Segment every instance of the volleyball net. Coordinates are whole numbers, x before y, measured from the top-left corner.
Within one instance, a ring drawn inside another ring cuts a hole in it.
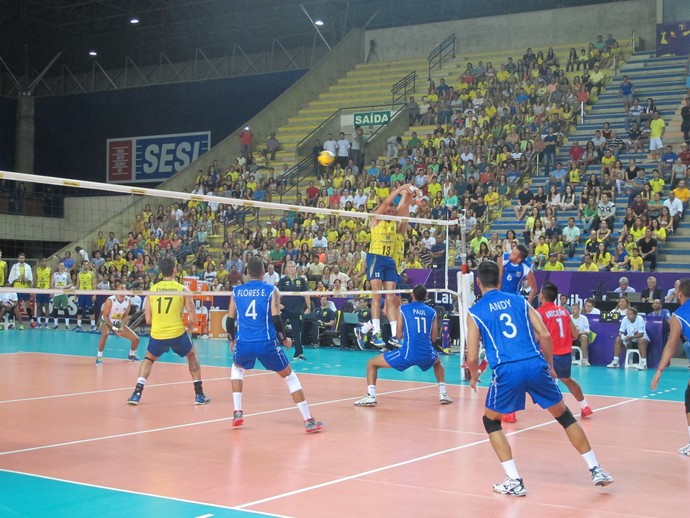
[[[248,257],[259,255],[264,261],[269,279],[284,274],[287,260],[295,260],[298,275],[306,277],[309,290],[299,294],[313,299],[317,308],[323,295],[339,310],[363,298],[391,294],[386,290],[372,291],[366,280],[366,253],[371,235],[369,227],[373,214],[364,210],[342,210],[339,201],[330,196],[312,204],[304,204],[296,192],[291,204],[244,198],[222,182],[199,191],[199,185],[178,191],[93,182],[0,171],[0,180],[14,196],[6,198],[6,240],[15,240],[15,252],[23,251],[33,279],[17,279],[14,259],[9,259],[1,292],[29,296],[27,318],[37,315],[36,297],[50,296],[49,312],[53,314],[52,296],[68,294],[70,302],[64,313],[77,315],[79,295],[93,297],[96,314],[102,300],[115,293],[122,282],[126,293],[140,298],[149,295],[149,286],[159,278],[158,260],[172,255],[178,263],[177,278],[193,291],[199,314],[205,315],[196,330],[205,335],[211,323],[210,312],[226,310],[232,287],[247,278],[242,271]],[[446,213],[443,218],[415,217],[414,213],[407,217],[376,214],[377,219],[407,224],[409,230],[405,233],[402,269],[408,271],[407,285],[392,291],[406,298],[415,283],[426,285],[433,305],[463,315],[469,296],[458,299],[463,283],[448,271],[462,261],[464,246],[464,218],[458,213]],[[66,285],[58,285],[52,280],[60,262],[71,275]],[[87,261],[85,268],[93,272],[91,281],[80,280],[83,260]],[[419,208],[426,201],[421,198],[412,203]]]

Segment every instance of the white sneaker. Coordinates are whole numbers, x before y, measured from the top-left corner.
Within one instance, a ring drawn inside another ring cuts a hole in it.
[[[613,477],[604,471],[598,466],[590,470],[592,478],[592,481],[595,486],[606,486],[614,482]]]
[[[498,483],[493,485],[493,491],[498,493],[507,494],[515,496],[526,496],[527,493],[523,483],[523,479],[514,479],[507,477],[502,483]]]
[[[452,399],[446,394],[448,393],[446,393],[440,394],[439,399],[439,400],[442,405],[446,405],[451,404],[453,403]]]
[[[679,454],[686,456],[690,456],[690,442],[689,444],[679,449]]]
[[[584,359],[580,361],[580,366],[585,367],[589,367],[590,365],[589,361],[586,359]]]
[[[607,368],[619,368],[620,366],[619,362],[617,360],[613,360],[612,362],[607,365]]]
[[[377,403],[376,396],[375,396],[368,395],[363,398],[355,402],[354,405],[360,407],[373,407],[377,405]]]
[[[648,368],[646,362],[645,364],[639,363],[641,364],[637,364],[636,367],[639,370],[647,370]]]

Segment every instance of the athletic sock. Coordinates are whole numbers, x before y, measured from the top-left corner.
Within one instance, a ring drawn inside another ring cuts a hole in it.
[[[438,384],[439,394],[442,395],[446,393],[446,386],[445,382],[439,382]]]
[[[129,356],[135,356],[136,354],[136,350],[135,348],[131,348],[129,354]]]
[[[373,329],[373,333],[376,334],[381,334],[380,319],[372,319]]]
[[[103,351],[97,351],[97,356],[98,358],[102,358],[103,356]]]
[[[81,326],[82,322],[81,319],[77,319],[77,326]]]
[[[519,474],[514,460],[512,458],[511,460],[503,462],[501,464],[507,476],[512,479],[516,480],[521,478]]]
[[[617,364],[621,363],[620,362],[620,357],[618,356],[614,356],[614,362]]]
[[[135,393],[141,394],[143,391],[144,387],[146,383],[146,378],[140,377],[138,377],[134,392]]]
[[[58,318],[54,318],[54,325],[57,326],[59,325],[59,320]]]
[[[374,385],[368,385],[367,390],[367,394],[370,396],[376,397],[376,386]]]
[[[68,328],[69,326],[69,318],[65,318],[65,324]],[[57,326],[57,321],[56,324]]]
[[[299,403],[296,403],[296,405],[302,415],[302,416],[305,421],[311,418],[306,400]]]
[[[690,426],[688,426],[688,433],[690,437]]]
[[[242,392],[233,392],[232,397],[233,395],[233,399],[234,409],[236,411],[241,411],[242,409]]]
[[[95,327],[95,320],[91,320],[90,323],[91,326],[94,327]]]
[[[591,451],[585,453],[581,455],[590,470],[594,468],[599,466],[598,462],[594,453],[593,450],[589,450]]]
[[[202,383],[202,381],[201,380],[197,380],[193,382],[194,386],[194,390],[196,395],[200,395],[203,394]]]
[[[391,333],[391,334],[393,338],[397,338],[397,321],[390,321]]]
[[[373,325],[371,321],[367,321],[369,322],[364,323],[361,328],[360,330],[363,335],[365,335],[369,333],[369,331],[371,331],[373,327]]]
[[[583,400],[579,402],[580,408],[583,409],[588,406],[586,399],[583,399]]]
[[[640,365],[642,366],[646,366],[647,364],[647,359],[645,358],[641,358],[640,361]]]

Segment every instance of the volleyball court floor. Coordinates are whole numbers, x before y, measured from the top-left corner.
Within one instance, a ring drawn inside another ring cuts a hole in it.
[[[489,373],[484,373],[478,395],[459,379],[458,356],[443,357],[453,405],[440,406],[432,372],[383,370],[378,383],[379,405],[375,408],[356,408],[352,403],[365,394],[365,363],[374,353],[331,349],[306,350],[308,361],[295,363],[313,415],[327,424],[325,432],[308,436],[284,383],[273,373],[255,369],[245,377],[245,426],[231,428],[232,404],[228,349],[226,340],[196,341],[203,367],[204,389],[213,402],[206,406],[194,406],[192,385],[185,361],[168,355],[155,365],[139,407],[125,405],[136,381],[139,364],[125,361],[129,343],[120,338],[110,337],[102,367],[93,364],[98,334],[42,330],[0,332],[0,516],[7,517],[119,517],[123,516],[212,517],[266,516],[323,517],[469,516],[484,512],[496,516],[687,516],[690,459],[676,453],[688,440],[682,402],[689,372],[685,366],[668,369],[658,392],[651,394],[648,386],[653,372],[573,367],[573,377],[579,380],[595,413],[581,422],[603,467],[615,476],[615,483],[605,488],[594,488],[584,462],[568,443],[562,428],[534,404],[518,414],[518,423],[504,425],[529,495],[519,498],[492,493],[491,486],[505,477],[483,430],[481,415]],[[576,414],[578,405],[568,393],[565,400]],[[140,354],[148,341],[143,337]]]

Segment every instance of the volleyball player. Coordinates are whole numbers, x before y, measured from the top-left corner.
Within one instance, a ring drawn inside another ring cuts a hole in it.
[[[670,332],[656,372],[651,382],[651,389],[655,392],[661,378],[663,370],[669,365],[672,357],[674,356],[677,344],[681,341],[681,336],[690,337],[690,279],[686,278],[681,280],[679,284],[676,288],[675,295],[680,306],[673,314],[669,321]],[[690,379],[685,391],[685,410],[688,427],[688,433],[690,436]],[[690,456],[690,439],[687,445],[679,449],[679,454],[686,456]]]
[[[233,295],[230,301],[226,326],[233,356],[231,371],[234,409],[232,427],[238,427],[244,423],[242,400],[244,370],[253,369],[257,359],[266,369],[276,372],[285,382],[304,420],[306,433],[320,432],[324,427],[324,423],[317,421],[311,416],[300,381],[292,370],[287,357],[280,346],[281,342],[287,348],[292,347],[292,340],[286,336],[282,319],[280,315],[280,292],[275,286],[262,281],[265,272],[262,259],[256,255],[247,262],[247,272],[251,280],[233,288]]]
[[[537,294],[537,289],[536,282],[529,257],[529,251],[525,245],[519,244],[509,252],[503,254],[502,259],[499,263],[500,270],[499,275],[500,282],[499,289],[507,293],[520,294],[527,290],[527,297],[530,304]],[[516,423],[516,413],[510,413],[503,416],[503,421],[509,423]]]
[[[495,492],[517,496],[526,496],[526,489],[513,459],[510,445],[502,429],[501,417],[506,414],[525,408],[525,394],[529,393],[535,403],[548,410],[564,429],[570,441],[582,456],[588,467],[594,484],[602,487],[613,482],[613,478],[601,468],[583,430],[566,405],[554,378],[551,338],[538,313],[519,295],[507,293],[498,290],[500,278],[498,265],[492,261],[483,261],[477,268],[476,275],[482,298],[470,308],[467,320],[468,364],[471,375],[470,385],[475,392],[478,379],[478,353],[480,336],[484,343],[493,345],[486,348],[487,359],[493,371],[492,383],[486,395],[483,423],[491,444],[504,469],[506,476],[504,481],[493,486]]]
[[[175,281],[175,259],[171,257],[163,257],[158,264],[163,280],[151,286],[150,291],[157,291],[180,292],[180,296],[162,295],[152,295],[145,297],[144,308],[147,324],[151,325],[150,338],[145,357],[140,366],[138,379],[133,393],[127,402],[131,405],[138,405],[147,380],[151,372],[154,362],[163,354],[172,349],[178,356],[186,358],[193,381],[195,394],[195,405],[207,405],[211,400],[204,394],[201,379],[201,371],[196,352],[190,337],[191,333],[191,322],[195,320],[196,311],[192,295],[185,286]],[[183,319],[183,313],[186,308],[188,315],[188,323],[186,329]]]
[[[43,327],[48,329],[49,317],[50,293],[41,293],[36,295],[36,306],[37,328]],[[47,264],[47,259],[43,257],[39,260],[39,264],[36,269],[36,288],[47,289],[51,288],[51,276],[52,270]],[[42,316],[45,320],[42,324],[41,320]]]
[[[59,329],[58,312],[59,310],[63,310],[63,314],[65,318],[65,323],[66,329],[69,329],[69,302],[68,295],[64,294],[58,294],[53,297],[53,312],[54,324],[51,329]],[[60,261],[57,266],[57,271],[52,274],[51,279],[51,289],[69,289],[73,288],[70,272],[66,270],[64,262]]]
[[[555,301],[558,296],[558,289],[556,285],[550,282],[545,282],[540,291],[539,299],[541,306],[537,309],[551,337],[553,346],[553,365],[558,378],[566,385],[571,393],[579,403],[582,417],[592,416],[593,412],[585,399],[581,388],[577,381],[571,378],[572,350],[573,337],[579,334],[568,312],[565,308],[556,305]]]
[[[103,361],[103,353],[108,337],[111,332],[118,336],[125,338],[131,342],[130,351],[128,357],[128,361],[142,361],[136,356],[136,351],[139,345],[140,339],[132,330],[128,325],[130,318],[131,298],[124,294],[110,295],[103,304],[101,310],[99,322],[100,336],[96,361],[96,365],[102,365]],[[116,290],[121,291],[125,289],[125,284],[121,282],[116,285]]]
[[[395,244],[395,237],[398,225],[395,221],[383,220],[372,217],[370,221],[371,237],[369,249],[366,258],[367,278],[370,282],[372,290],[395,290],[398,280],[398,274],[393,256]],[[385,200],[373,211],[373,215],[400,215],[409,216],[409,207],[418,191],[412,184],[405,184],[393,190]],[[381,333],[380,317],[381,313],[381,295],[373,292],[372,300],[373,346],[380,348],[385,346]],[[387,302],[386,313],[391,326],[391,333],[393,337],[397,336],[397,318],[394,312],[396,307],[395,294],[391,293],[385,296]]]
[[[74,331],[82,331],[82,318],[85,316],[90,319],[91,331],[97,331],[94,310],[94,305],[95,295],[82,295],[77,296],[77,324]],[[76,288],[79,290],[93,290],[95,285],[95,275],[91,268],[91,264],[87,259],[81,262],[81,268],[77,276],[77,284]]]
[[[398,224],[396,233],[394,237],[394,241],[392,257],[395,262],[397,275],[396,285],[396,289],[401,289],[402,280],[401,275],[403,270],[402,265],[405,256],[404,251],[405,244],[404,237],[407,232],[409,222],[405,221]],[[384,305],[384,310],[386,314],[398,315],[402,302],[402,298],[400,292],[393,294],[390,300],[387,296]],[[397,335],[392,333],[391,338],[388,342],[388,345],[394,348],[398,348],[402,346],[398,340]],[[391,309],[387,307],[391,302],[395,305]]]
[[[402,372],[413,366],[418,366],[423,372],[433,367],[438,386],[440,403],[444,405],[452,403],[452,399],[447,395],[445,380],[445,369],[437,352],[432,345],[439,335],[435,310],[424,303],[427,296],[427,289],[421,284],[414,287],[412,295],[412,302],[401,306],[398,311],[397,322],[398,333],[397,338],[402,338],[400,349],[386,352],[369,360],[367,364],[367,395],[353,404],[362,407],[372,407],[377,405],[376,388],[378,369],[383,368],[392,368]]]

